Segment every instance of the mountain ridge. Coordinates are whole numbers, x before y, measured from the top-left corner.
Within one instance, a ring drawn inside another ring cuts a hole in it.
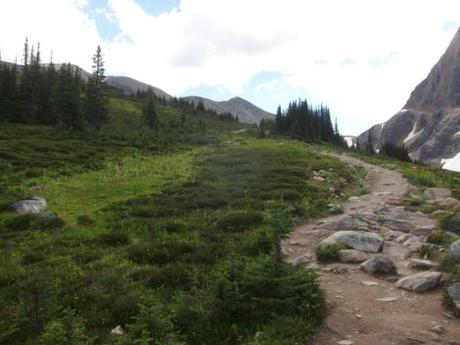
[[[460,159],[458,164],[446,164],[459,157],[460,153],[460,136],[456,134],[460,133],[460,28],[454,36],[445,52],[430,71],[426,78],[415,87],[404,107],[387,121],[373,126],[358,136],[358,146],[362,148],[368,145],[370,139],[373,147],[378,150],[386,143],[390,143],[406,146],[412,159],[418,160],[435,167],[441,167],[445,165],[451,170],[460,171]]]

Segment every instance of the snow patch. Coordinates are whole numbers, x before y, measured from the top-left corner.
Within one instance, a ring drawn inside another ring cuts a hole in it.
[[[404,113],[410,111],[407,109],[403,109],[399,111],[401,112],[399,113]]]
[[[460,136],[460,131],[458,132],[456,132],[453,136],[453,137]]]
[[[344,138],[346,142],[348,147],[353,147],[356,145],[353,142],[353,137],[345,136]]]
[[[404,143],[406,143],[408,142],[415,137],[420,134],[423,130],[423,128],[416,132],[415,133],[416,126],[417,128],[417,123],[415,123],[413,128],[412,130],[404,140]]]
[[[442,167],[443,169],[455,171],[460,172],[460,151],[455,157],[447,159],[442,159],[441,161]]]

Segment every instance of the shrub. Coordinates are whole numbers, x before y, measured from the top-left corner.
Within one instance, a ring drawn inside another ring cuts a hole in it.
[[[456,265],[456,261],[452,254],[448,252],[445,252],[441,257],[441,266],[444,270],[449,271],[453,271]]]
[[[60,228],[64,226],[65,222],[60,218],[51,213],[47,213],[45,214],[41,214],[37,217],[36,217],[34,222],[33,227],[34,228],[38,230],[50,230]]]
[[[97,241],[101,244],[111,246],[116,246],[127,245],[131,242],[127,234],[121,232],[115,231],[107,233],[103,233],[98,236]]]
[[[216,223],[216,227],[222,230],[232,232],[237,232],[250,229],[255,227],[262,223],[263,219],[263,216],[260,212],[252,210],[246,211],[231,211],[220,217],[219,218]]]
[[[334,244],[320,245],[316,248],[315,252],[316,258],[320,261],[325,262],[329,262],[338,260],[338,257],[339,251],[346,248],[346,245],[342,243],[338,243]]]
[[[437,250],[436,246],[432,245],[423,245],[420,251],[420,256],[423,258],[427,257],[425,258],[431,259],[435,258],[436,254],[437,254]]]
[[[94,224],[95,222],[94,220],[87,215],[81,215],[77,217],[77,225],[84,226],[89,226]]]
[[[24,215],[18,215],[5,221],[5,228],[11,231],[24,231],[30,229],[32,225],[34,218],[34,216],[30,214],[26,214]]]

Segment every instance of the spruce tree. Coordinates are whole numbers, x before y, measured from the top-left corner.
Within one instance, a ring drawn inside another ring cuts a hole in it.
[[[157,131],[159,127],[159,125],[158,116],[156,111],[153,92],[150,86],[147,90],[146,95],[144,99],[144,103],[143,112],[144,117],[147,122],[149,127],[153,130]]]
[[[83,129],[83,119],[81,113],[80,90],[79,71],[74,72],[70,63],[62,65],[57,75],[57,80],[53,90],[52,101],[53,110],[52,113],[54,118],[59,129],[73,131]]]
[[[87,120],[95,129],[99,130],[108,119],[108,107],[107,92],[105,82],[105,72],[103,58],[100,46],[98,46],[96,52],[93,57],[93,72],[88,81],[86,89],[86,116]]]

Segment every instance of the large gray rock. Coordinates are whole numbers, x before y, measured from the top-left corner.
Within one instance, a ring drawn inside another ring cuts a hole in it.
[[[452,301],[457,310],[460,312],[460,281],[449,286],[447,290],[448,295]]]
[[[338,256],[340,262],[347,263],[361,263],[367,260],[368,259],[368,255],[364,252],[353,249],[344,249],[339,251]]]
[[[16,213],[23,214],[40,213],[42,210],[46,208],[47,204],[46,200],[40,197],[34,196],[29,199],[24,200],[20,200],[16,202],[11,205],[12,210],[16,212]]]
[[[353,231],[338,231],[332,235],[321,242],[320,245],[328,245],[332,244],[343,243],[347,245],[347,247],[361,251],[366,252],[374,253],[379,252],[382,247],[383,243],[383,239],[378,235],[374,233],[363,232]]]
[[[383,254],[373,256],[365,262],[361,264],[360,268],[365,271],[372,274],[389,274],[396,273],[396,267],[392,258],[389,255]]]
[[[441,200],[452,197],[452,191],[448,189],[442,188],[427,188],[424,193],[425,197],[429,200],[432,201],[436,201]]]
[[[455,260],[460,262],[460,240],[457,240],[450,245],[449,250],[449,251],[454,258]]]
[[[416,292],[424,292],[432,289],[436,287],[439,283],[441,279],[442,275],[440,272],[424,272],[410,275],[401,279],[396,283],[396,287],[406,290]]]
[[[457,234],[460,234],[460,212],[451,218],[448,224],[448,230]]]
[[[333,230],[331,231],[348,230],[359,230],[366,231],[368,228],[368,223],[359,218],[355,215],[344,215],[333,218],[333,219],[328,221],[320,226],[320,229]]]

